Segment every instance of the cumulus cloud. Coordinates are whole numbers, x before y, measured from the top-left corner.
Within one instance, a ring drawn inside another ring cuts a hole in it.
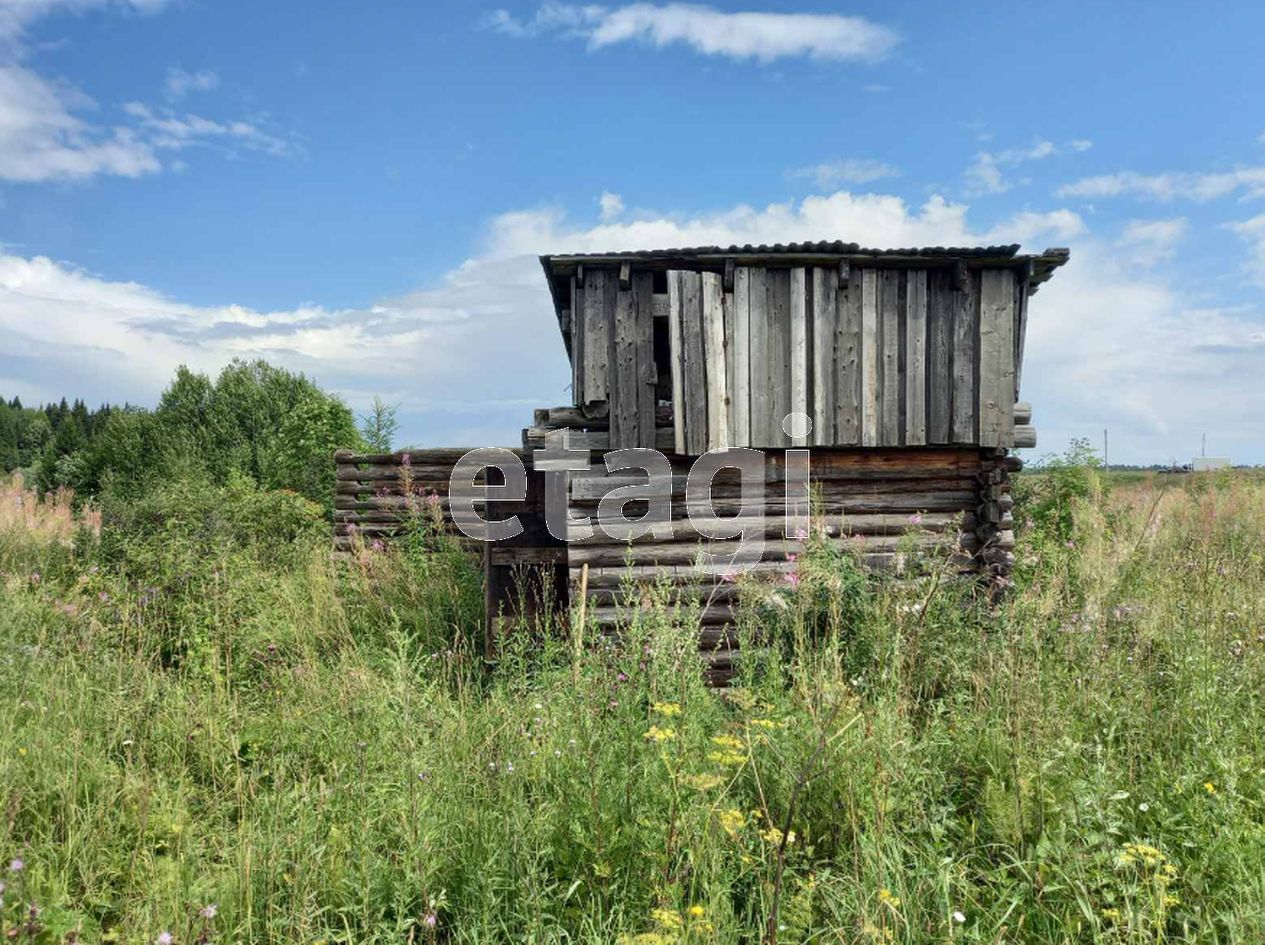
[[[203,92],[212,90],[219,85],[219,75],[212,70],[201,70],[191,73],[179,67],[171,67],[168,71],[165,83],[165,96],[169,102],[176,102],[193,92]]]
[[[1177,245],[1184,237],[1188,228],[1188,221],[1183,217],[1170,219],[1132,220],[1126,224],[1117,243],[1117,247],[1123,250],[1123,255],[1139,265],[1149,266],[1171,258],[1175,255]]]
[[[864,184],[883,179],[898,176],[900,171],[891,165],[881,161],[870,159],[841,159],[793,169],[788,175],[793,178],[807,178],[813,180],[820,189],[827,189],[844,184]]]
[[[895,31],[862,17],[833,14],[754,12],[726,13],[707,6],[681,3],[664,4],[636,3],[615,7],[545,2],[529,19],[518,19],[505,10],[496,10],[489,21],[492,27],[509,35],[524,37],[551,34],[586,40],[591,50],[628,42],[659,48],[681,44],[703,55],[766,63],[783,58],[804,57],[820,60],[873,62],[885,58],[900,41]]]
[[[1223,172],[1168,172],[1156,174],[1146,174],[1130,171],[1087,177],[1059,187],[1055,193],[1060,197],[1095,198],[1131,196],[1162,201],[1181,199],[1203,202],[1226,196],[1241,191],[1248,197],[1265,196],[1265,166],[1251,166]]]
[[[601,194],[598,201],[600,209],[600,216],[603,221],[609,221],[619,216],[624,210],[624,204],[620,195],[612,193],[608,191]]]
[[[1015,167],[1024,163],[1041,160],[1058,155],[1083,152],[1092,147],[1092,142],[1082,139],[1074,139],[1062,145],[1041,138],[1029,147],[1006,149],[998,152],[982,151],[977,153],[974,161],[965,172],[968,195],[999,194],[1011,189],[1014,184],[1004,176],[1006,169]]]

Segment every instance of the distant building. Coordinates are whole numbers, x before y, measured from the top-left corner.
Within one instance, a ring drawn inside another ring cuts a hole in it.
[[[1192,460],[1192,470],[1196,472],[1207,471],[1228,468],[1232,465],[1230,458],[1220,457],[1197,457]]]

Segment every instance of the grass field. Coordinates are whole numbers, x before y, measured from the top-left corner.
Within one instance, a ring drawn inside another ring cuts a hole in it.
[[[1261,942],[1265,931],[1265,483],[1239,474],[1124,481],[1068,465],[1019,482],[1016,586],[997,609],[950,580],[864,579],[852,559],[815,550],[801,564],[800,584],[765,595],[743,618],[773,641],[749,652],[733,690],[717,694],[700,685],[685,615],[647,607],[621,651],[519,637],[490,674],[479,661],[479,572],[454,549],[428,552],[422,538],[340,568],[331,565],[320,513],[294,495],[182,483],[137,504],[84,517],[62,502],[40,506],[16,483],[0,494],[0,855],[5,873],[0,933],[15,941],[699,943],[710,942]]]

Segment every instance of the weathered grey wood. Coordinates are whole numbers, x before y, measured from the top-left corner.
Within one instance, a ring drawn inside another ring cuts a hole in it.
[[[610,394],[610,443],[614,449],[639,447],[638,408],[640,381],[637,359],[638,338],[636,320],[637,314],[630,276],[629,289],[621,289],[617,291],[610,355],[612,382]]]
[[[908,445],[925,445],[927,441],[926,421],[927,337],[927,270],[909,270],[906,275],[905,336],[905,432],[904,442]]]
[[[991,269],[980,272],[979,333],[979,445],[986,447],[1009,446],[1013,433],[1014,373],[1014,314],[1013,274],[1010,270]]]
[[[585,360],[582,404],[608,400],[610,388],[610,330],[616,293],[616,272],[602,269],[592,269],[585,272],[584,297],[583,355]]]
[[[1029,293],[1029,281],[1025,278],[1015,278],[1015,318],[1016,324],[1014,352],[1014,363],[1015,371],[1014,392],[1016,401],[1020,395],[1022,369],[1027,321],[1027,309]]]
[[[573,276],[571,280],[572,304],[571,337],[572,365],[572,401],[578,406],[583,405],[584,387],[584,371],[586,360],[583,356],[584,350],[583,328],[584,324],[584,292],[582,284]]]
[[[835,368],[834,381],[836,401],[835,442],[839,445],[852,446],[861,444],[862,422],[862,277],[859,273],[850,273],[848,281],[838,288],[836,300]]]
[[[656,441],[658,373],[654,350],[653,295],[653,276],[651,272],[639,270],[633,273],[631,285],[636,316],[636,338],[638,386],[637,425],[637,447],[654,448]]]
[[[685,419],[684,346],[682,332],[681,272],[669,271],[667,277],[669,304],[669,316],[670,366],[672,393],[675,452],[679,454],[686,454]]]
[[[978,299],[978,274],[968,274],[966,291],[955,288],[952,295],[953,311],[952,402],[950,438],[953,443],[970,444],[977,442],[978,372],[978,333],[979,322]]]
[[[811,268],[810,298],[812,310],[811,322],[812,417],[813,421],[812,444],[825,446],[835,444],[836,394],[837,363],[836,358],[836,336],[838,309],[839,277],[835,270],[822,267]]]
[[[797,267],[789,271],[790,404],[788,411],[808,415],[809,411],[809,294],[806,268]],[[808,446],[810,441],[808,436],[795,436],[791,440],[793,446]]]
[[[905,272],[895,269],[880,270],[879,304],[880,308],[879,329],[881,338],[880,385],[880,446],[901,446],[903,430],[902,413],[903,385],[901,354],[902,335],[901,328],[901,296]]]
[[[699,455],[707,450],[707,421],[708,415],[706,365],[703,336],[702,293],[701,273],[696,272],[681,272],[681,322],[685,356],[684,393],[686,451],[690,455]]]
[[[727,416],[728,407],[722,275],[708,272],[701,275],[702,296],[701,301],[703,352],[703,361],[705,368],[706,406],[706,449],[726,448],[729,444]]]
[[[951,373],[953,342],[952,300],[953,290],[950,273],[944,270],[934,270],[928,273],[927,302],[928,363],[926,396],[927,400],[927,443],[944,444],[950,442],[950,425],[952,402],[952,377]]]
[[[767,445],[782,447],[791,443],[783,428],[783,420],[791,410],[790,315],[790,269],[769,269],[767,276],[768,300],[766,309],[769,356],[766,366],[768,385],[765,395],[769,419],[770,440]]]
[[[732,433],[732,445],[745,447],[752,445],[750,401],[751,358],[750,343],[752,324],[750,316],[750,278],[751,270],[747,267],[737,267],[735,271],[735,286],[733,296],[733,320],[734,328],[728,355],[733,367],[734,384],[731,391]]]
[[[879,411],[880,395],[880,382],[879,277],[877,270],[867,268],[861,271],[861,444],[865,446],[877,446],[880,442],[881,419]]]
[[[1035,427],[1031,425],[1024,424],[1022,425],[1015,425],[1013,433],[1013,444],[1014,448],[1035,448],[1037,445],[1037,431]]]
[[[1026,402],[1017,402],[1014,407],[1014,421],[1016,425],[1025,425],[1031,423],[1033,411],[1031,404]]]
[[[749,268],[749,361],[749,418],[750,446],[765,447],[773,445],[772,434],[769,428],[769,411],[767,407],[768,362],[770,357],[768,316],[768,270],[763,268]]]

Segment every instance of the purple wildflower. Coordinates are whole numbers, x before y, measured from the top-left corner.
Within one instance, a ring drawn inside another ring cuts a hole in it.
[[[922,524],[923,520],[921,513],[916,512],[909,517],[909,522],[914,525],[918,525]]]
[[[168,931],[162,931],[157,937],[155,941],[155,945],[172,945],[174,938],[172,934]]]
[[[9,868],[13,873],[21,872],[25,867],[24,861],[20,858],[12,858]]]
[[[206,920],[211,920],[216,917],[218,910],[218,906],[214,902],[203,907],[199,914]]]
[[[422,921],[427,928],[435,928],[437,924],[437,916],[433,911],[425,915]]]
[[[797,587],[800,581],[800,575],[794,571],[784,574],[784,581],[793,587]]]

